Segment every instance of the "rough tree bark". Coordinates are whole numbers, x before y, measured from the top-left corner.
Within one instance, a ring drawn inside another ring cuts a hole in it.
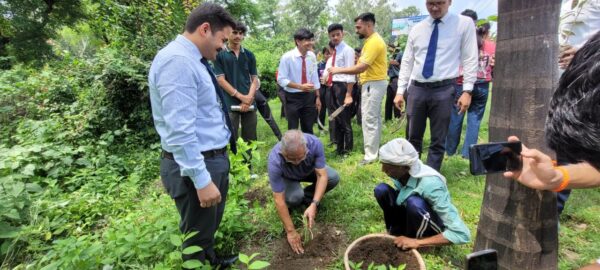
[[[550,99],[558,80],[557,69],[558,43],[557,38],[560,7],[561,0],[499,0],[496,62],[491,112],[489,124],[489,141],[505,141],[509,135],[517,135],[526,145],[547,151],[544,141],[544,124]],[[501,174],[487,175],[484,197],[474,250],[492,248],[498,251],[499,265],[500,269],[557,269],[558,238],[556,198],[554,193],[533,190],[523,186],[517,182],[504,179]]]

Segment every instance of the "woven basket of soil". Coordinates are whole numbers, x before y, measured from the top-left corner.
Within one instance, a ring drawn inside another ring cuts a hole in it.
[[[361,269],[367,269],[370,264],[374,263],[375,266],[382,265],[397,267],[404,264],[406,270],[411,270],[415,269],[424,270],[426,269],[424,261],[418,251],[414,249],[406,251],[401,250],[395,246],[394,241],[395,237],[387,234],[369,234],[355,240],[346,250],[344,257],[345,270],[353,270],[350,266],[350,262],[358,263],[362,262]]]

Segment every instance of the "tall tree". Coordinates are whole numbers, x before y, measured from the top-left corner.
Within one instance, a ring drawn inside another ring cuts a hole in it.
[[[396,7],[392,0],[367,0],[363,1],[345,0],[340,0],[336,6],[334,12],[335,22],[341,23],[349,34],[350,35],[346,35],[346,41],[351,45],[357,47],[360,43],[360,42],[354,32],[354,18],[364,12],[371,12],[375,14],[376,20],[376,28],[378,33],[387,41],[389,41],[391,37],[391,23],[394,16],[393,11]]]
[[[258,0],[256,5],[261,14],[257,19],[256,28],[253,34],[257,34],[263,37],[272,37],[280,33],[280,26],[281,9],[278,0]]]
[[[247,25],[252,26],[250,27],[252,30],[252,27],[259,17],[260,13],[255,3],[250,0],[214,0],[214,2],[218,3],[224,6],[226,10],[230,12],[234,17]]]
[[[421,13],[421,11],[415,6],[410,6],[408,7],[403,9],[398,12],[395,12],[394,14],[395,18],[407,17],[420,15]]]
[[[557,57],[558,53],[557,38],[560,5],[560,1],[552,0],[499,0],[499,8],[496,62],[494,82],[494,92],[489,124],[490,141],[505,141],[509,135],[516,135],[529,146],[540,149],[548,149],[544,144],[544,123],[553,89],[557,83]],[[478,226],[475,250],[492,248],[498,251],[500,269],[556,269],[558,244],[557,237],[557,214],[555,194],[547,191],[536,191],[523,186],[515,181],[509,181],[497,174],[487,176],[484,199]]]
[[[80,19],[84,17],[83,5],[81,0],[1,0],[0,5],[0,52],[7,53],[15,57],[17,61],[24,62],[31,62],[36,61],[40,62],[52,55],[52,48],[50,40],[57,36],[57,32],[61,27],[72,25]]]
[[[280,30],[285,34],[291,36],[298,28],[303,27],[309,29],[316,35],[315,39],[320,39],[322,32],[326,33],[325,28],[326,28],[329,15],[328,10],[327,0],[304,0],[302,1],[291,1],[286,4],[283,9],[280,25]]]

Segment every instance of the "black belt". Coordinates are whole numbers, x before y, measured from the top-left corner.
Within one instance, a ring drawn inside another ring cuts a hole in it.
[[[431,82],[419,82],[415,80],[411,81],[414,86],[428,88],[438,88],[450,85],[455,83],[456,81],[455,77],[450,79],[447,79],[439,81]]]
[[[204,156],[205,160],[207,158],[212,158],[216,156],[221,156],[226,154],[227,152],[227,147],[222,147],[224,148],[214,150],[210,150],[202,152],[200,153]],[[163,150],[161,154],[161,157],[169,159],[174,160],[173,154],[164,150]]]

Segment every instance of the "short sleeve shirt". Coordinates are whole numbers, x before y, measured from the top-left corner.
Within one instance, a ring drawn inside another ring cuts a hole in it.
[[[245,95],[248,94],[252,82],[251,77],[257,75],[256,60],[254,54],[250,51],[242,47],[238,56],[236,56],[233,50],[226,48],[219,52],[215,61],[214,62],[214,69],[216,76],[225,76],[226,81],[233,86],[236,90]],[[239,105],[241,101],[236,98],[232,97],[227,93],[224,93],[224,101],[229,111],[232,105]]]
[[[387,80],[387,70],[388,66],[387,59],[387,47],[385,42],[381,36],[377,33],[373,33],[369,38],[367,38],[362,49],[361,54],[359,61],[369,66],[365,72],[361,73],[360,79],[362,84],[369,81]]]
[[[315,169],[321,169],[325,168],[326,164],[323,145],[317,137],[313,135],[304,133],[307,144],[308,151],[305,159],[300,164],[296,165],[287,162],[281,153],[281,143],[277,143],[270,153],[268,159],[268,167],[269,181],[273,192],[280,193],[284,191],[285,187],[284,182],[284,178],[291,181],[301,181],[315,172]]]

